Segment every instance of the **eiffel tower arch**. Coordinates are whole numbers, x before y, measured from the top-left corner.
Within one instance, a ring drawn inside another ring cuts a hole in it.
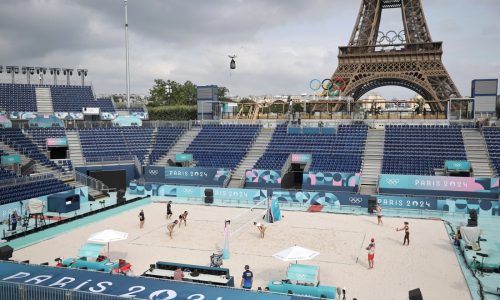
[[[350,96],[357,100],[366,93],[376,88],[386,86],[399,86],[407,88],[421,95],[425,100],[429,101],[433,110],[443,111],[446,106],[446,101],[453,97],[461,97],[460,93],[445,68],[442,61],[442,42],[434,42],[431,37],[423,10],[421,0],[362,0],[358,16],[348,46],[339,47],[338,66],[331,79],[342,78],[346,81],[346,85],[342,92],[342,96]],[[384,33],[379,31],[383,9],[398,9],[402,11],[403,30],[399,32],[391,31]]]

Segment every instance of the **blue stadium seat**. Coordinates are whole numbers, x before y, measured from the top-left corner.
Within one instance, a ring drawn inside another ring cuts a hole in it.
[[[202,129],[197,136],[189,146],[185,152],[193,154],[193,158],[196,162],[196,166],[201,167],[207,167],[235,169],[245,156],[251,145],[261,129],[261,125],[204,125]]]
[[[306,134],[287,134],[288,124],[280,124],[277,127],[270,143],[262,157],[257,162],[253,168],[258,169],[281,170],[290,153],[297,153],[312,154],[312,163],[309,170],[319,172],[338,172],[355,173],[360,171],[361,167],[368,127],[365,125],[339,125],[336,135]]]
[[[385,134],[384,157],[382,169],[383,174],[434,175],[434,168],[444,168],[444,160],[467,160],[466,154],[461,131],[461,127],[438,125],[388,125],[385,129]]]

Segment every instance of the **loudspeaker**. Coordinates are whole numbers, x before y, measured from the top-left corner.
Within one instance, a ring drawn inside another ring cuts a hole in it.
[[[377,203],[377,198],[375,197],[369,197],[368,200],[368,213],[372,214],[376,211],[375,210]]]
[[[205,189],[204,191],[205,197],[212,196],[213,196],[213,189]]]
[[[419,288],[412,290],[409,291],[409,300],[423,300],[422,294]]]
[[[122,204],[126,202],[126,200],[124,196],[125,196],[125,191],[123,190],[118,190],[117,193],[117,202],[118,204]]]
[[[0,260],[9,260],[12,256],[13,252],[13,248],[7,245],[0,247]]]

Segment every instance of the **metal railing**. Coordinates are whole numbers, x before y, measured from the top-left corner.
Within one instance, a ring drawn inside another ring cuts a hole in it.
[[[232,172],[230,172],[226,178],[223,183],[223,187],[227,187],[232,177]]]
[[[291,166],[292,161],[291,160],[291,154],[290,154],[287,159],[281,170],[281,174],[286,174],[290,168]]]
[[[134,159],[134,164],[140,176],[144,173],[143,172],[142,165],[137,156],[134,155],[133,157]]]
[[[21,167],[21,175],[25,175],[36,172],[36,168],[37,162],[34,160],[30,160],[27,164]]]
[[[41,181],[55,178],[53,174],[43,174],[39,175],[29,176],[18,177],[10,179],[5,179],[0,181],[0,186],[4,187],[14,185],[24,184],[28,183]]]
[[[93,159],[92,161],[88,161],[84,156],[84,165],[95,165],[118,164],[122,163],[133,164],[135,163],[134,156],[130,155],[127,155],[123,156],[104,156],[98,157],[98,159],[97,160]]]
[[[87,186],[95,190],[102,192],[111,192],[115,190],[115,189],[109,187],[101,181],[86,175],[82,173],[75,170],[74,173],[74,177],[76,182],[82,185]]]

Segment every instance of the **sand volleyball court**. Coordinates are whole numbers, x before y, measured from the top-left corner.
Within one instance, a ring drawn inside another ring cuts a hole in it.
[[[409,289],[420,288],[425,299],[471,299],[468,289],[442,221],[409,219],[411,229],[410,246],[402,246],[403,232],[396,232],[395,228],[403,226],[403,218],[383,218],[384,226],[376,226],[376,217],[283,211],[284,218],[280,222],[268,225],[265,239],[260,241],[258,230],[250,224],[230,240],[230,259],[224,262],[223,267],[228,267],[238,285],[244,265],[249,264],[254,274],[254,289],[265,286],[269,280],[283,279],[288,263],[273,258],[272,254],[295,245],[321,252],[315,259],[301,263],[320,266],[321,284],[348,288],[348,298],[389,300],[394,299],[407,299]],[[123,258],[132,263],[135,275],[140,275],[155,261],[169,261],[182,263],[208,265],[210,256],[218,246],[222,248],[224,220],[240,214],[245,209],[173,204],[174,219],[185,210],[189,211],[187,226],[176,227],[173,240],[167,236],[166,204],[153,203],[143,207],[146,218],[144,229],[139,229],[138,208],[77,229],[25,248],[15,251],[13,259],[20,260],[28,259],[33,263],[49,262],[54,265],[54,258],[59,256],[74,257],[89,235],[107,228],[128,232],[129,239],[110,244],[110,256],[115,259]],[[376,242],[375,269],[368,270],[366,247],[373,236]],[[246,222],[240,218],[235,226]]]

